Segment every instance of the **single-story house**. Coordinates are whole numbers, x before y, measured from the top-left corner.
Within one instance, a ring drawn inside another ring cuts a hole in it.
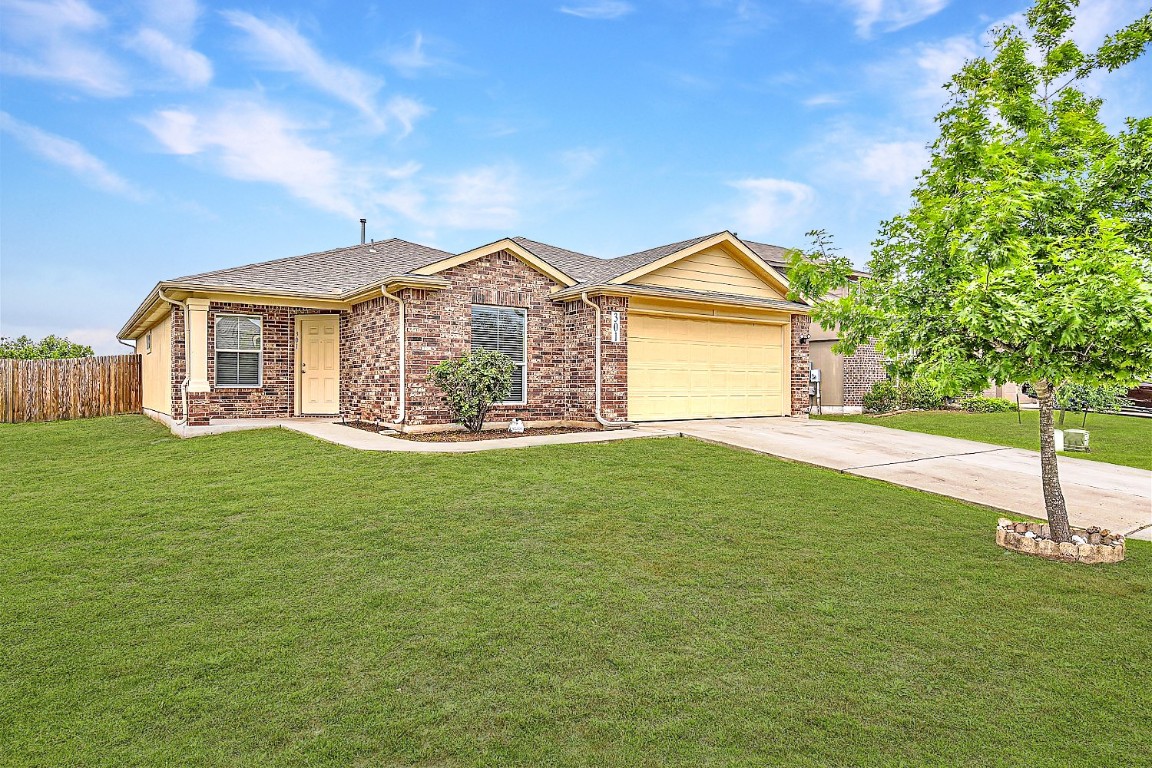
[[[724,231],[607,260],[516,236],[460,253],[452,253],[395,238],[160,281],[120,330],[120,338],[133,340],[142,360],[144,409],[155,417],[198,426],[229,418],[341,417],[382,422],[404,431],[443,428],[452,420],[439,391],[428,379],[431,366],[474,349],[501,350],[516,361],[510,400],[493,408],[489,419],[498,425],[519,417],[530,425],[583,424],[609,426],[638,421],[751,416],[806,416],[809,408],[809,304],[789,300],[783,248],[744,240]]]

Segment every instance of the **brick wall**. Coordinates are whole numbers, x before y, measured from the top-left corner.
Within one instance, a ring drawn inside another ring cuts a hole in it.
[[[450,281],[450,287],[438,291],[404,290],[400,295],[405,299],[407,336],[408,424],[415,425],[451,423],[451,417],[441,393],[429,380],[429,369],[443,360],[459,356],[470,350],[471,341],[471,306],[476,303],[525,308],[527,317],[528,331],[527,368],[527,405],[494,406],[487,417],[493,421],[507,421],[514,417],[530,420],[561,420],[567,417],[568,374],[565,356],[565,310],[563,305],[553,301],[550,294],[556,283],[507,252],[502,251],[444,271],[437,275]]]
[[[565,322],[564,329],[568,372],[567,401],[567,419],[578,421],[593,421],[595,405],[595,311],[579,300],[565,303]],[[595,297],[590,300],[601,307],[602,319],[601,336],[602,390],[601,415],[608,421],[622,421],[627,419],[627,359],[628,299],[624,297]],[[620,341],[611,341],[611,315],[613,311],[620,313],[621,326]]]
[[[207,363],[208,380],[213,388],[209,393],[189,393],[189,426],[206,424],[209,419],[230,418],[285,418],[295,415],[295,324],[297,316],[309,314],[331,314],[325,310],[264,305],[212,302],[208,314]],[[263,337],[262,382],[260,387],[222,388],[215,385],[215,321],[219,314],[257,315],[261,317]],[[184,325],[183,310],[176,309],[173,316],[172,331],[173,364],[172,383],[173,411],[175,419],[183,418],[180,387],[185,375],[184,352]],[[341,317],[341,337],[348,318]],[[346,391],[342,381],[341,394],[342,400]]]
[[[858,347],[854,354],[844,359],[843,377],[844,407],[863,407],[862,397],[876,382],[887,378],[883,359],[872,344],[865,344]]]
[[[181,385],[186,374],[185,356],[184,317],[184,309],[174,306],[172,311],[171,336],[172,364],[171,387],[172,407],[171,412],[175,420],[180,420],[184,418],[183,409],[183,401],[181,393]]]
[[[801,337],[808,337],[810,333],[810,318],[805,315],[792,315],[791,323],[791,415],[806,418],[808,414],[810,395],[810,354],[808,341],[801,342]]]
[[[397,418],[399,401],[399,358],[398,335],[399,307],[395,301],[381,297],[353,305],[341,322],[341,413],[348,418],[372,421],[378,420],[392,422]]]

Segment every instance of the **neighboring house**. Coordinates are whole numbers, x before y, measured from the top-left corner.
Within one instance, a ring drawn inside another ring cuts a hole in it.
[[[836,329],[829,330],[814,322],[811,328],[810,363],[813,373],[812,412],[819,414],[863,414],[863,397],[875,383],[887,378],[883,359],[871,343],[860,345],[852,355],[846,356],[832,352],[832,347],[840,339]],[[850,279],[854,281],[867,276],[867,272],[854,272]],[[846,288],[832,292],[833,297],[846,296]]]
[[[124,326],[119,337],[134,340],[142,359],[144,405],[149,414],[198,426],[217,419],[307,416],[338,416],[389,423],[406,430],[441,428],[452,420],[440,393],[429,380],[431,366],[477,348],[503,351],[516,361],[511,398],[493,409],[489,417],[497,425],[518,417],[531,424],[579,423],[611,426],[620,422],[698,418],[807,415],[809,403],[809,305],[788,300],[782,249],[722,232],[612,259],[602,259],[517,237],[456,254],[394,239],[160,281]]]

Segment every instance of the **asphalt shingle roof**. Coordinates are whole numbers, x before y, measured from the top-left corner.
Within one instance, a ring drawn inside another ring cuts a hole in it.
[[[338,297],[392,277],[408,274],[417,269],[450,258],[455,254],[396,238],[190,275],[164,282],[216,289]],[[510,238],[516,243],[584,285],[601,284],[715,236],[714,233],[608,259],[601,258],[521,237]],[[743,241],[754,252],[774,267],[783,268],[788,248],[751,241]]]
[[[559,269],[576,280],[582,281],[599,271],[608,260],[586,254],[565,249],[518,236],[511,239],[538,257]]]
[[[415,269],[452,257],[451,253],[399,239],[370,243],[184,276],[167,282],[192,284],[205,287],[274,293],[281,292],[339,296],[387,278],[408,273]]]

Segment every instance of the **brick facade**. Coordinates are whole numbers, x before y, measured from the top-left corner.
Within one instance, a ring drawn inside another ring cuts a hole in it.
[[[810,352],[808,339],[810,335],[810,318],[805,315],[792,315],[791,320],[791,416],[807,418],[810,404]]]
[[[595,397],[595,311],[577,299],[559,303],[551,298],[556,282],[503,250],[438,273],[451,285],[441,290],[404,289],[397,294],[405,303],[407,392],[405,425],[416,427],[449,424],[452,419],[441,394],[428,378],[431,366],[469,351],[471,343],[471,311],[474,303],[525,309],[528,327],[527,405],[494,406],[488,418],[497,423],[516,417],[529,421],[594,422]],[[208,377],[212,392],[188,394],[190,425],[206,424],[211,419],[292,417],[296,411],[296,320],[303,314],[332,314],[325,310],[265,305],[212,302],[208,311]],[[340,412],[345,418],[392,422],[397,418],[400,398],[399,305],[383,296],[356,304],[340,314]],[[263,379],[260,387],[224,388],[215,386],[215,318],[226,313],[260,315],[263,329]],[[628,416],[628,299],[624,297],[593,297],[601,309],[602,393],[601,414],[608,421],[625,421]],[[809,318],[798,315],[791,319],[791,412],[795,417],[808,413],[809,345],[798,340],[809,333]],[[172,415],[182,419],[180,384],[184,377],[184,314],[177,307],[172,319]],[[612,341],[612,313],[619,318],[619,339]]]
[[[341,414],[348,418],[370,421],[377,420],[391,422],[397,418],[399,403],[399,349],[397,344],[400,307],[396,302],[382,296],[354,305],[341,321],[340,362]]]
[[[863,396],[877,382],[887,378],[883,359],[872,344],[865,344],[858,347],[854,354],[844,358],[843,404],[847,408],[863,408]]]
[[[407,423],[414,426],[452,423],[442,393],[430,382],[429,369],[440,361],[465,354],[471,347],[471,312],[473,303],[524,308],[527,320],[527,405],[494,406],[488,416],[493,422],[507,421],[514,417],[536,421],[570,419],[568,360],[566,354],[566,305],[551,300],[551,292],[558,284],[509,253],[501,251],[441,272],[437,275],[450,281],[450,287],[439,291],[406,290],[400,293],[405,302],[407,347],[408,409]]]

